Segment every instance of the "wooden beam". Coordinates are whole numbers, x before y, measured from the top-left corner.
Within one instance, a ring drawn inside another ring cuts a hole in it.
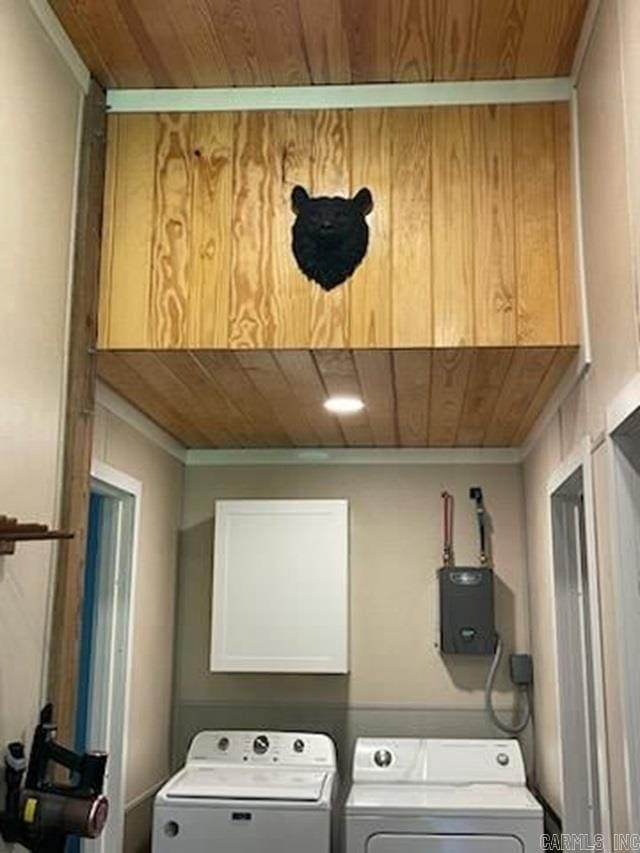
[[[60,542],[56,577],[50,639],[49,696],[55,707],[55,717],[62,741],[73,743],[84,574],[84,565],[89,496],[96,375],[96,354],[100,246],[102,225],[106,138],[106,100],[104,90],[92,79],[84,106],[74,256],[74,272],[70,327],[63,481],[60,526],[76,532],[74,540]]]

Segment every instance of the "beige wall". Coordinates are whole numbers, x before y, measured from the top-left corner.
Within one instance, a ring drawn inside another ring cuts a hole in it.
[[[56,524],[60,479],[61,420],[64,401],[67,297],[77,139],[82,90],[24,0],[1,0],[0,7],[0,77],[3,86],[0,101],[0,223],[0,288],[2,296],[2,332],[0,336],[0,387],[2,391],[2,412],[0,418],[0,512],[49,524]],[[19,544],[15,556],[0,558],[0,744],[29,735],[37,717],[45,674],[47,621],[54,548],[46,543]]]
[[[456,496],[456,551],[459,564],[477,563],[477,539],[473,508],[468,496],[469,485],[482,485],[493,521],[497,587],[497,623],[509,649],[528,650],[529,639],[522,486],[519,467],[508,465],[379,465],[293,466],[280,465],[259,467],[189,467],[186,472],[180,569],[175,699],[178,719],[194,719],[193,708],[198,705],[198,724],[208,723],[203,707],[226,704],[231,708],[244,704],[293,706],[301,704],[366,708],[416,709],[468,711],[483,735],[486,730],[482,691],[487,669],[487,658],[444,660],[434,646],[437,629],[437,569],[441,564],[441,490],[446,488]],[[350,502],[351,676],[263,676],[211,674],[208,668],[211,598],[213,517],[216,498],[348,498]],[[499,693],[498,704],[510,705],[511,694]],[[185,731],[175,734],[181,746],[185,743]],[[224,723],[219,711],[214,720]]]
[[[183,466],[180,461],[103,407],[97,406],[94,436],[94,458],[142,482],[137,572],[134,597],[131,685],[128,731],[125,800],[127,807],[133,806],[168,775],[174,636],[174,617],[178,532],[182,498]]]
[[[562,805],[556,651],[553,633],[549,631],[549,613],[553,603],[546,484],[554,472],[587,435],[591,440],[600,582],[612,815],[614,831],[624,832],[627,828],[622,751],[623,737],[614,570],[610,549],[609,472],[604,430],[607,406],[638,370],[639,345],[637,299],[638,220],[640,195],[640,4],[635,0],[604,0],[578,85],[579,137],[585,247],[586,290],[593,364],[587,377],[564,404],[526,459],[524,470],[531,599],[532,642],[537,676],[535,695],[537,760],[542,792],[561,813]]]

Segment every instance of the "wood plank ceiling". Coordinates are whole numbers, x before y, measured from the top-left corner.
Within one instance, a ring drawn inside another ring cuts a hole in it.
[[[53,8],[90,69],[103,85],[112,88],[271,86],[547,77],[568,75],[589,0],[49,0]]]
[[[98,354],[98,373],[104,381],[182,443],[191,448],[366,447],[504,447],[521,445],[575,354],[577,348],[557,347],[517,348],[495,348],[384,350],[279,350],[103,351]],[[338,417],[327,413],[322,404],[330,395],[360,395],[366,406],[360,414]]]

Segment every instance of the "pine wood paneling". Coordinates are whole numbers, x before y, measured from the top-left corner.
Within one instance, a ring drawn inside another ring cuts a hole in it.
[[[189,283],[193,261],[189,236],[191,224],[191,201],[193,193],[193,159],[190,147],[192,114],[167,115],[162,113],[158,118],[155,184],[154,235],[152,254],[149,337],[152,348],[187,347],[188,336],[187,306]]]
[[[574,233],[575,228],[572,199],[572,177],[570,113],[560,104],[555,104],[554,109],[555,133],[556,187],[559,261],[558,269],[560,296],[561,339],[564,344],[577,344],[579,331],[577,290],[575,283],[576,252]]]
[[[389,81],[391,77],[391,4],[386,0],[351,0],[347,3],[343,2],[343,19],[345,24],[349,49],[351,72],[351,83],[358,84]]]
[[[513,357],[513,350],[509,348],[500,349],[482,348],[474,352],[468,386],[464,395],[462,412],[457,433],[456,443],[462,446],[482,446],[485,442],[491,419]]]
[[[359,110],[353,113],[352,123],[353,145],[352,185],[354,194],[362,187],[369,187],[374,199],[374,209],[368,218],[370,234],[366,262],[357,269],[350,282],[350,344],[355,347],[383,347],[392,345],[391,238],[392,218],[391,193],[391,126],[393,119],[388,110]]]
[[[401,80],[405,82],[416,82],[433,79],[435,75],[434,68],[434,46],[433,15],[431,5],[420,0],[397,0],[392,5],[392,21],[391,25],[392,43],[392,76],[394,80]]]
[[[297,446],[317,446],[320,442],[310,422],[306,417],[304,409],[298,403],[294,391],[289,385],[272,353],[268,351],[243,351],[236,354],[238,363],[258,391],[261,397],[267,401],[276,418],[282,425],[292,445]]]
[[[556,348],[516,348],[501,390],[485,439],[485,444],[498,445],[509,443],[520,430],[530,406],[556,355]]]
[[[312,81],[298,6],[298,0],[271,0],[267,3],[255,0],[252,4],[257,26],[258,38],[264,54],[264,68],[269,70],[270,81],[273,85],[288,86],[309,85]]]
[[[198,351],[191,354],[239,415],[239,420],[233,419],[233,430],[239,436],[240,446],[252,447],[259,443],[258,437],[269,446],[284,446],[288,440],[286,432],[275,418],[269,416],[265,401],[238,362],[234,354],[229,352]]]
[[[324,83],[445,80],[551,76],[569,73],[588,0],[347,0],[179,0],[49,0],[91,70],[106,87],[168,86],[258,86]]]
[[[536,8],[540,5],[529,2],[521,39],[516,68],[516,76],[529,77],[539,76],[539,68],[544,67],[550,76],[567,75],[571,72],[572,62],[586,9],[585,0],[557,0],[541,9]]]
[[[100,352],[98,359],[100,378],[189,447],[445,447],[516,446],[522,443],[577,352],[575,347],[518,348],[513,347],[442,350],[270,350],[233,352],[221,350],[134,352]],[[363,398],[366,409],[355,415],[336,417],[323,408],[327,396],[350,393]]]
[[[156,167],[156,140],[158,128],[156,117],[151,115],[133,115],[128,117],[112,116],[107,123],[108,133],[104,228],[101,258],[101,274],[99,340],[101,346],[122,347],[133,346],[150,347],[148,312],[152,265],[152,248],[154,221],[154,186]]]
[[[529,403],[526,413],[512,439],[514,444],[522,444],[525,440],[565,373],[576,356],[576,348],[566,347],[560,347],[555,350],[553,359],[546,373],[538,385],[536,390]]]
[[[391,353],[387,350],[355,350],[353,356],[359,380],[362,397],[366,407],[375,446],[394,446],[398,444],[395,404],[395,396]]]
[[[475,344],[480,345],[514,345],[516,336],[515,308],[516,296],[516,282],[514,248],[513,203],[513,179],[512,108],[508,106],[475,107],[471,112],[472,124],[473,166],[474,288],[473,306],[475,315]]]
[[[216,0],[212,2],[204,1],[205,14],[209,19],[209,27],[219,39],[228,72],[225,76],[228,85],[239,86],[270,86],[278,72],[270,67],[264,44],[254,12],[254,4],[249,0]],[[181,15],[186,18],[185,3],[180,3]],[[170,55],[170,43],[163,45],[167,52],[164,56]]]
[[[476,76],[474,67],[481,5],[484,0],[447,0],[446,3],[438,4],[434,10],[434,62],[436,79],[457,80],[472,79]]]
[[[433,261],[434,321],[434,342],[436,346],[451,347],[472,345],[474,333],[473,306],[473,272],[474,250],[472,238],[472,186],[473,178],[471,112],[467,107],[446,107],[432,111],[433,128],[433,182],[432,201]]]
[[[347,350],[323,350],[314,353],[314,358],[328,396],[349,396],[362,397],[362,391],[356,367],[351,353]],[[373,446],[374,440],[367,409],[340,420],[342,430],[348,446]]]
[[[300,19],[303,37],[306,49],[312,83],[324,85],[331,84],[347,84],[351,82],[351,70],[347,37],[343,22],[342,5],[341,0],[323,0],[322,4],[314,0],[299,0]]]
[[[391,119],[394,130],[392,152],[391,202],[392,324],[392,339],[394,344],[408,347],[431,345],[433,341],[432,217],[432,110],[395,110]]]
[[[275,358],[283,374],[305,414],[317,437],[320,446],[337,447],[344,446],[344,436],[337,419],[327,415],[323,407],[327,394],[311,353],[305,350],[287,350],[274,352]]]
[[[472,360],[472,351],[468,349],[453,349],[435,350],[432,356],[431,395],[429,415],[429,446],[448,447],[455,446],[467,390],[468,381]]]
[[[399,350],[392,353],[399,442],[401,446],[416,447],[426,446],[428,442],[430,401],[431,397],[431,371],[432,353],[428,351],[412,350]]]
[[[105,348],[311,348],[552,345],[577,342],[568,110],[564,104],[413,109],[298,111],[111,117],[101,296],[100,345]],[[368,254],[350,281],[328,293],[306,279],[297,266],[291,248],[291,190],[299,182],[314,195],[351,195],[366,184],[374,195]]]
[[[278,322],[275,331],[275,345],[282,347],[303,347],[308,345],[311,327],[311,313],[313,290],[298,268],[291,250],[292,237],[291,232],[294,217],[291,207],[291,194],[294,187],[299,184],[307,188],[312,184],[312,163],[309,156],[313,144],[314,126],[314,113],[303,111],[292,111],[272,116],[279,129],[278,144],[282,153],[282,169],[281,180],[277,189],[276,205],[273,214],[275,225],[275,239],[272,251],[279,257],[278,268],[279,281],[271,283],[280,291]]]
[[[517,342],[529,345],[542,345],[561,342],[560,314],[558,233],[556,195],[556,159],[554,129],[554,106],[550,104],[536,105],[517,105],[513,107],[514,137],[514,178],[517,296]]]
[[[481,0],[480,16],[478,23],[476,46],[473,68],[475,79],[501,78],[505,79],[514,78],[523,35],[525,29],[528,6],[527,0]]]
[[[228,343],[230,303],[231,241],[229,237],[229,217],[232,195],[233,116],[227,112],[214,115],[195,114],[193,118],[192,150],[195,157],[194,171],[191,244],[192,264],[188,311],[188,337],[191,347],[223,347]]]
[[[273,252],[273,226],[272,210],[276,199],[276,150],[271,132],[273,117],[266,113],[241,113],[236,115],[232,225],[231,304],[229,343],[233,348],[272,346],[275,338],[276,311],[274,282],[277,258]]]
[[[337,195],[350,196],[353,188],[351,182],[352,150],[352,113],[344,110],[316,112],[315,117],[311,155],[311,194],[333,196]],[[312,285],[311,293],[310,343],[312,347],[346,347],[350,339],[349,310],[349,288],[339,287],[326,294],[318,286]]]

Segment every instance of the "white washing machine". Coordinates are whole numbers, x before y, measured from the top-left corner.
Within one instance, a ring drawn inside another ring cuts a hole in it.
[[[326,735],[282,732],[204,731],[195,737],[189,749],[186,764],[157,794],[154,806],[152,853],[251,853],[330,853],[332,838],[332,813],[337,790],[336,754],[333,742]]]
[[[526,787],[524,763],[517,740],[359,739],[354,747],[353,782],[345,807],[346,853],[535,853],[539,853],[543,824],[543,809]]]

